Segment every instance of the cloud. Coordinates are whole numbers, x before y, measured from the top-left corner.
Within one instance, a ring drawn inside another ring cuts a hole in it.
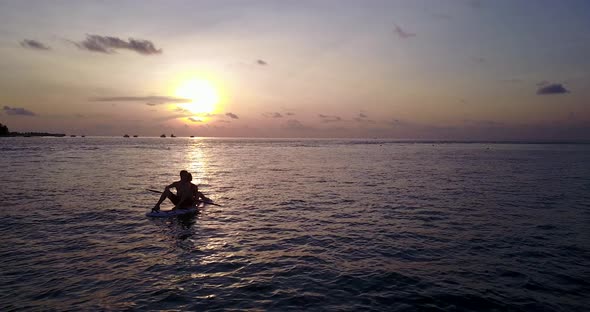
[[[415,33],[410,33],[404,30],[400,27],[398,25],[394,24],[395,28],[394,31],[400,38],[405,39],[413,37],[417,36],[416,35]]]
[[[256,61],[256,64],[263,66],[268,65],[268,63],[266,61],[259,59]]]
[[[411,125],[407,122],[399,119],[391,119],[393,120],[385,121],[385,124],[391,127],[395,127],[406,126]]]
[[[50,50],[52,49],[48,46],[36,40],[24,39],[24,40],[20,42],[20,45],[25,48],[33,49],[38,50]]]
[[[570,91],[565,88],[562,84],[558,84],[554,83],[555,84],[548,84],[540,86],[536,93],[539,95],[543,95],[562,94],[569,93]]]
[[[18,108],[14,107],[4,106],[3,109],[4,113],[5,113],[8,115],[30,116],[36,116],[36,114],[35,113],[24,108]]]
[[[153,119],[155,121],[164,121],[176,119],[181,118],[188,118],[192,116],[192,114],[185,113],[181,112],[177,112],[174,114],[165,116],[161,116]]]
[[[359,123],[370,124],[375,124],[376,122],[376,121],[369,119],[362,118],[358,117],[354,118],[354,122],[355,121]]]
[[[180,107],[177,106],[174,110],[175,112],[182,113],[192,113],[189,110],[184,108]]]
[[[327,123],[334,122],[338,122],[342,121],[341,117],[337,116],[335,116],[319,114],[318,116],[321,120],[323,122]]]
[[[275,113],[263,113],[263,116],[269,118],[282,118],[283,116],[282,114],[278,112],[273,112]]]
[[[359,123],[366,124],[374,124],[377,122],[368,118],[368,117],[369,116],[362,112],[360,112],[358,116],[352,119],[355,121]]]
[[[239,117],[237,115],[230,112],[228,113],[225,114],[225,115],[233,119],[239,119]]]
[[[202,120],[192,117],[189,117],[188,119],[193,122],[198,123],[202,122]]]
[[[353,121],[359,122],[357,123],[370,124],[375,124],[376,122],[376,121],[369,119],[367,119],[358,117],[353,119],[355,120]]]
[[[143,55],[161,54],[163,49],[156,49],[154,45],[151,41],[131,38],[127,41],[121,39],[116,37],[95,35],[87,35],[85,40],[80,42],[73,42],[78,48],[94,52],[110,54],[115,53],[115,49],[124,49],[131,50]]]
[[[288,119],[284,125],[284,128],[294,130],[300,130],[308,128],[299,121],[294,119],[290,119],[289,121]]]
[[[171,103],[188,103],[193,100],[188,99],[172,97],[164,96],[146,96],[142,97],[132,96],[120,96],[118,97],[103,97],[91,98],[90,101],[101,102],[147,102],[146,105],[153,106],[160,104]]]
[[[288,116],[294,116],[295,114],[296,113],[288,112],[285,114]]]

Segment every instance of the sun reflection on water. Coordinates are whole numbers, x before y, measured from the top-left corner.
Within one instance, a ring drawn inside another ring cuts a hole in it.
[[[201,184],[205,180],[209,173],[208,171],[209,167],[207,157],[203,151],[202,144],[198,138],[190,141],[191,144],[188,148],[186,153],[187,161],[187,170],[193,174],[193,183],[197,185]]]

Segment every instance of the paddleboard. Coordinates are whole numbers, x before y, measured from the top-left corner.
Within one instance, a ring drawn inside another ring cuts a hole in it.
[[[169,217],[180,216],[195,213],[198,211],[198,206],[193,206],[191,207],[177,209],[169,210],[167,210],[151,211],[147,213],[146,214],[147,217],[154,217],[165,218]]]

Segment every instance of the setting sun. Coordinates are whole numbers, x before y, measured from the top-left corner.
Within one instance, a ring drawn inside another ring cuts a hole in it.
[[[206,80],[198,79],[191,79],[183,82],[175,89],[175,96],[191,100],[192,102],[180,105],[182,107],[195,114],[200,114],[213,113],[215,110],[220,98],[215,86]]]

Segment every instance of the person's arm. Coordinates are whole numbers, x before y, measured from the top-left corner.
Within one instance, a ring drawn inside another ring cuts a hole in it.
[[[204,194],[198,191],[198,186],[193,184],[192,186],[193,188],[193,195],[195,200],[198,201],[202,201],[209,202],[212,201],[208,198],[204,196]]]
[[[152,211],[159,211],[161,203],[169,196],[170,192],[170,188],[175,187],[177,182],[173,182],[173,183],[165,187],[165,188],[160,197],[160,198],[156,204],[152,209]]]
[[[164,188],[167,190],[169,190],[171,188],[176,188],[178,182],[174,182]]]
[[[198,193],[198,197],[196,198],[200,198],[202,201],[207,202],[211,202],[211,200],[202,193],[200,192],[196,192]]]

